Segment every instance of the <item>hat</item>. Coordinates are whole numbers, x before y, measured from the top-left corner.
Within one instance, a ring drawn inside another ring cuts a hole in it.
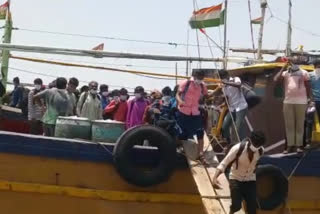
[[[155,99],[161,99],[162,97],[162,96],[161,92],[155,89],[155,90],[152,91],[150,96]]]

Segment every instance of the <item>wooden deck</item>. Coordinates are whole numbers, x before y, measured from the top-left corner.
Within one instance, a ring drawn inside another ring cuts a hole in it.
[[[206,150],[205,155],[207,159],[210,163],[210,167],[205,167],[196,160],[197,152],[197,145],[195,141],[184,141],[183,144],[184,150],[186,154],[191,173],[193,177],[199,192],[204,207],[207,214],[229,214],[231,202],[230,195],[229,184],[224,174],[219,177],[219,180],[222,185],[223,189],[214,189],[212,183],[212,179],[211,179],[215,172],[218,164],[218,160],[214,154],[207,135],[205,135],[204,149]],[[245,214],[245,212],[241,210],[236,214]]]

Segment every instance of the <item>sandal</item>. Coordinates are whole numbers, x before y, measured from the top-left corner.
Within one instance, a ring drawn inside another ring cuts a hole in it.
[[[201,154],[198,159],[200,162],[200,163],[206,167],[208,167],[210,164],[205,158],[203,154]]]
[[[301,148],[297,148],[297,153],[303,153],[305,151]]]

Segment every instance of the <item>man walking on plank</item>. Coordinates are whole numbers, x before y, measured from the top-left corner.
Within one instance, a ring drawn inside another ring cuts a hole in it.
[[[256,176],[255,171],[257,162],[263,154],[264,150],[263,146],[265,142],[265,135],[260,131],[253,131],[250,137],[237,144],[232,147],[226,156],[217,168],[216,172],[213,178],[213,184],[220,187],[221,186],[217,178],[230,166],[231,168],[229,177],[231,200],[230,214],[234,214],[241,209],[243,200],[246,202],[248,214],[256,214]]]

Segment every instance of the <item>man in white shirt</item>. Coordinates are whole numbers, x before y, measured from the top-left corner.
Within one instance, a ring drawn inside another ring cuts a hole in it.
[[[225,171],[227,167],[231,166],[229,177],[231,199],[232,201],[230,209],[230,214],[232,214],[240,210],[242,205],[241,204],[243,200],[246,202],[248,214],[256,214],[256,176],[255,171],[257,162],[263,154],[263,146],[265,142],[265,135],[260,131],[253,131],[250,137],[237,144],[232,147],[226,156],[217,168],[217,170],[213,178],[213,184],[220,187],[221,186],[217,178]]]

